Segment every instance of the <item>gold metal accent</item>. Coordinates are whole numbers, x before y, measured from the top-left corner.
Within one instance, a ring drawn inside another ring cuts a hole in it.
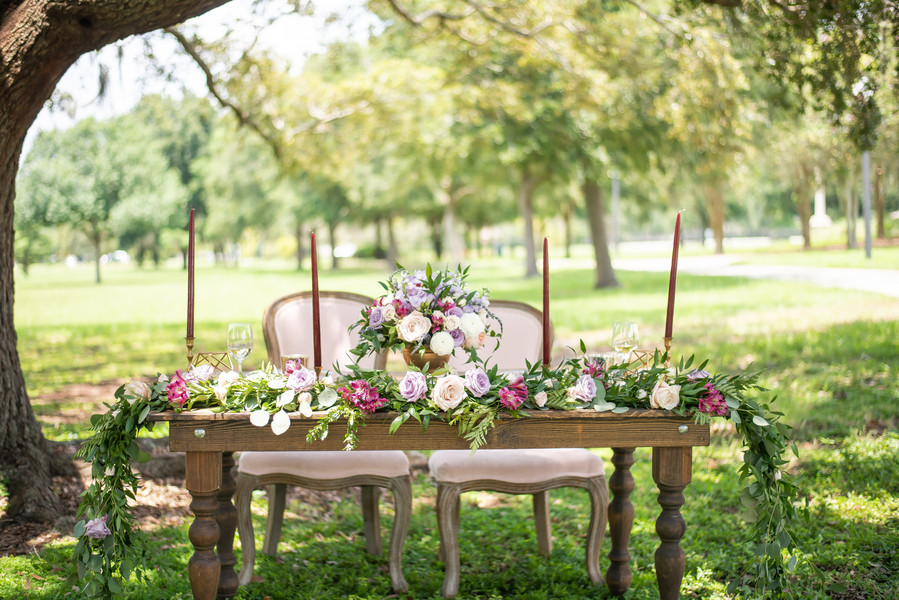
[[[193,366],[193,359],[194,357],[193,352],[194,340],[194,336],[185,336],[185,341],[187,349],[187,354],[188,368]]]
[[[285,355],[281,355],[281,370],[282,372],[286,371],[286,366],[287,362],[292,361],[299,361],[303,367],[308,367],[309,358],[308,355],[302,354],[289,354]]]
[[[231,370],[231,367],[227,351],[221,352],[202,352],[198,353],[194,362],[194,366],[204,364],[208,364],[218,371],[226,371]]]
[[[671,337],[665,337],[664,340],[665,351],[666,357],[666,362],[665,360],[666,367],[670,366],[670,362],[671,354],[670,354],[672,339]]]

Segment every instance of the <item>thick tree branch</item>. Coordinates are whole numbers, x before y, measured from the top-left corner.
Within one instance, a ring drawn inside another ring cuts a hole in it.
[[[430,10],[414,15],[403,6],[396,0],[387,0],[395,12],[412,26],[418,27],[430,20],[435,19],[441,22],[450,21],[459,21],[469,17],[475,12],[473,10],[469,10],[464,13],[458,14],[435,10]]]
[[[164,31],[173,36],[185,51],[194,61],[204,74],[207,88],[212,96],[218,101],[221,106],[231,111],[242,126],[248,127],[258,134],[271,148],[276,158],[280,161],[282,152],[279,141],[262,129],[255,119],[234,102],[227,98],[220,91],[210,67],[200,55],[196,45],[177,29],[173,27],[167,27]]]

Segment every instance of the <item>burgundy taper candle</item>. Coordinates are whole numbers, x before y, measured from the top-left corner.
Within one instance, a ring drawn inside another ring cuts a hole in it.
[[[195,242],[194,215],[194,209],[191,209],[189,219],[189,237],[187,255],[188,285],[187,314],[187,319],[186,336],[190,338],[194,337],[194,296]]]
[[[681,215],[678,211],[675,227],[669,283],[667,312],[664,338],[671,338],[672,334],[676,281],[680,232],[679,234]]]
[[[322,364],[321,341],[319,292],[316,240],[315,239],[315,233],[311,231],[311,262],[312,284],[312,300],[313,336],[313,366],[317,373],[321,370]]]
[[[548,242],[545,236],[543,247],[543,364],[549,366],[551,359],[550,323],[549,290],[549,275]]]

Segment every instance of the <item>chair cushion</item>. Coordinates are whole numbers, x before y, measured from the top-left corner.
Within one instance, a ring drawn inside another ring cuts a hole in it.
[[[281,473],[322,480],[335,479],[366,474],[388,477],[395,477],[409,474],[409,461],[403,451],[274,451],[276,452],[249,451],[241,454],[239,458],[238,469],[240,473],[257,476],[273,473]]]
[[[438,482],[457,483],[474,480],[486,479],[517,483],[534,483],[564,476],[589,477],[604,476],[604,467],[602,458],[586,449],[576,448],[559,448],[557,449],[512,449],[478,450],[473,455],[467,450],[448,450],[434,451],[429,460],[429,468],[432,479]]]

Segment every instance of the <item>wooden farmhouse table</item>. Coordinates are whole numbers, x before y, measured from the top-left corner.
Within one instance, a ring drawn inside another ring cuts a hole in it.
[[[552,448],[557,447],[612,448],[614,471],[609,480],[611,499],[608,509],[611,540],[610,563],[605,580],[612,594],[623,595],[631,583],[629,540],[635,510],[629,499],[635,483],[630,471],[635,447],[652,447],[652,473],[659,490],[658,501],[662,509],[655,526],[661,543],[654,556],[660,600],[677,600],[685,568],[685,555],[679,543],[687,527],[679,509],[684,503],[683,489],[691,482],[692,447],[709,445],[709,427],[693,423],[691,419],[660,410],[632,410],[618,414],[588,410],[570,411],[526,411],[527,418],[501,417],[487,436],[486,448]],[[239,587],[232,544],[236,527],[236,510],[232,503],[235,481],[232,472],[234,452],[299,450],[306,451],[341,450],[346,421],[332,422],[327,439],[307,444],[305,436],[318,420],[291,414],[291,426],[283,435],[275,436],[270,427],[254,427],[249,421],[249,413],[217,413],[197,411],[184,413],[165,412],[151,415],[150,420],[170,422],[170,450],[186,453],[186,487],[192,497],[190,508],[195,516],[188,533],[194,552],[189,562],[189,577],[194,599],[232,598]],[[416,421],[407,421],[393,435],[387,431],[396,414],[378,413],[366,416],[365,426],[359,428],[357,450],[428,450],[469,448],[454,426],[432,420],[425,433]]]

